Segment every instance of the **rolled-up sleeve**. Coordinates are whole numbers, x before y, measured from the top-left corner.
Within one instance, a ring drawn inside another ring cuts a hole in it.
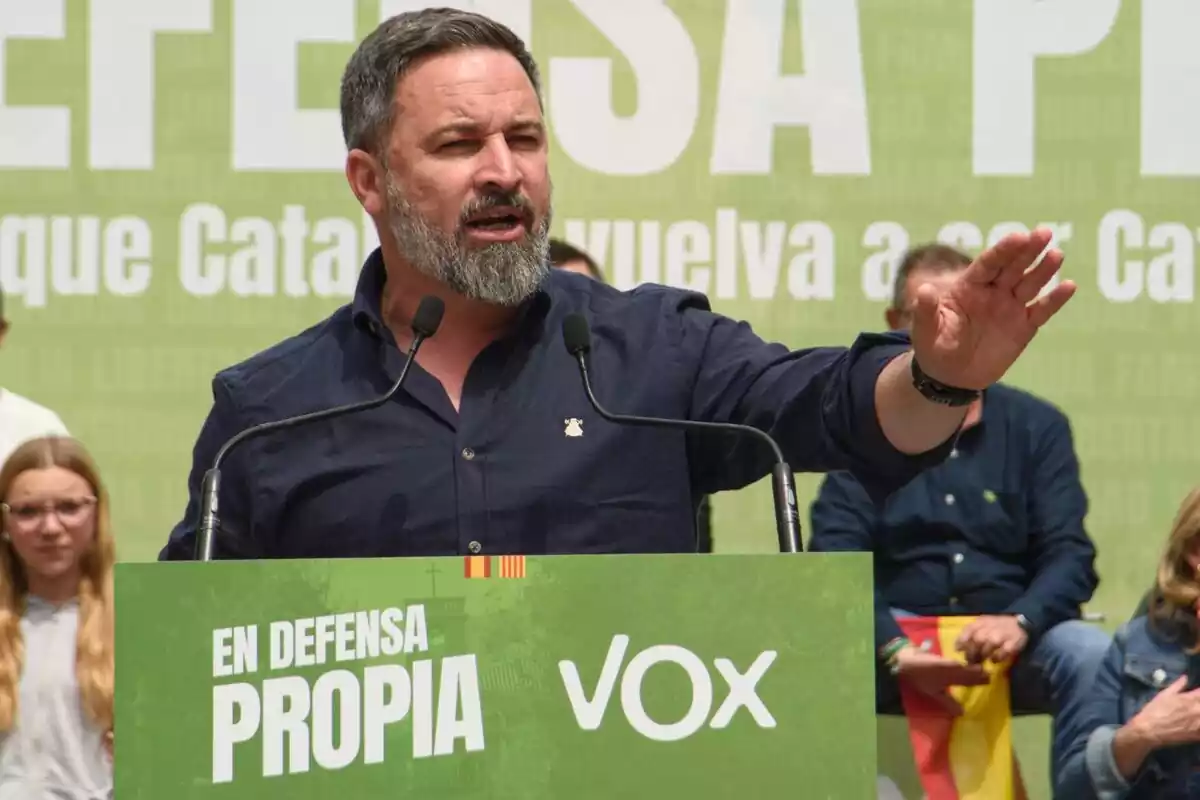
[[[694,356],[695,369],[691,413],[692,419],[745,424],[765,431],[775,438],[795,472],[848,471],[860,482],[874,502],[880,503],[926,468],[945,460],[951,448],[951,440],[924,454],[908,455],[895,448],[885,436],[879,421],[875,399],[876,382],[885,365],[910,348],[906,334],[863,334],[849,347],[820,347],[789,351],[784,345],[763,341],[748,324],[711,313],[705,297],[683,293],[677,309],[682,330],[682,346]],[[724,437],[698,449],[703,455],[697,477],[706,492],[739,488],[767,474],[772,464],[770,451],[745,437]]]
[[[1113,740],[1120,726],[1109,724],[1096,729],[1088,736],[1085,753],[1087,772],[1092,784],[1096,800],[1124,800],[1129,793],[1130,785],[1119,772],[1113,753]]]

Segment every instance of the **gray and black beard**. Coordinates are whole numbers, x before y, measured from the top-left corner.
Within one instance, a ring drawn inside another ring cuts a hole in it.
[[[498,206],[510,206],[526,213],[532,219],[532,209],[527,198],[517,193],[494,193],[477,199],[463,209],[458,226],[453,234],[446,234],[431,223],[409,203],[398,183],[388,174],[389,227],[401,254],[420,272],[445,284],[457,294],[480,301],[501,306],[516,306],[533,294],[549,272],[548,257],[550,212],[519,241],[494,243],[481,247],[466,247],[465,242],[466,220],[481,211]]]

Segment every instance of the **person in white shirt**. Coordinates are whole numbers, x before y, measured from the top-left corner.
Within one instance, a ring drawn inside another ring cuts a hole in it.
[[[113,572],[115,549],[106,492],[91,457],[77,440],[64,437],[42,437],[28,441],[16,449],[0,471],[0,779],[0,800],[111,800],[113,793],[113,704],[114,682]]]
[[[0,386],[0,467],[19,445],[30,439],[46,435],[68,436],[66,426],[55,412],[5,388]],[[0,345],[2,345],[9,328],[9,324],[4,314],[3,292],[0,290]]]

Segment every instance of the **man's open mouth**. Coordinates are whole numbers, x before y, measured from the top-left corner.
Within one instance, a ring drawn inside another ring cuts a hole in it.
[[[497,208],[475,215],[466,221],[466,225],[474,230],[499,232],[510,230],[526,223],[526,215],[514,208]]]

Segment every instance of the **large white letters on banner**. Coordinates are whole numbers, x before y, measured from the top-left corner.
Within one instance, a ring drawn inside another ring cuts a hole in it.
[[[5,40],[59,38],[64,36],[65,18],[63,0],[0,0],[0,168],[49,169],[66,169],[70,163],[70,110],[64,106],[11,107],[5,101],[5,87],[10,81],[6,74]]]
[[[1046,56],[1072,56],[1091,51],[1109,34],[1120,6],[1120,0],[975,0],[974,14],[973,117],[973,166],[976,175],[1031,175],[1034,162],[1034,79],[1036,58]]]
[[[1194,0],[1142,0],[1141,85],[1141,173],[1148,176],[1200,176],[1200,79],[1200,49],[1197,45],[1197,36],[1200,32],[1200,4]]]
[[[155,46],[158,32],[210,33],[212,29],[212,0],[89,0],[89,96],[92,100],[89,110],[89,156],[91,169],[150,170],[154,165],[155,141]]]
[[[353,42],[355,38],[355,0],[240,0],[233,5],[234,103],[233,163],[236,170],[267,171],[279,170],[338,171],[344,169],[345,153],[338,109],[298,109],[298,48],[301,42]]]
[[[380,17],[381,21],[401,13],[420,10],[431,7],[443,7],[475,12],[488,17],[508,27],[530,47],[533,33],[532,14],[532,0],[380,0]]]
[[[623,54],[633,68],[637,84],[637,111],[630,117],[618,117],[612,110],[613,60],[606,58],[554,57],[549,64],[550,111],[555,133],[567,155],[582,165],[595,171],[616,175],[644,175],[659,172],[674,163],[686,148],[695,127],[699,105],[699,63],[693,42],[679,18],[659,0],[572,0],[576,7]]]
[[[771,172],[774,128],[781,125],[808,126],[810,134],[813,174],[869,174],[871,167],[857,0],[800,0],[802,45],[805,68],[804,75],[781,75],[785,0],[727,0],[725,29],[711,166],[712,173],[766,174]]]

